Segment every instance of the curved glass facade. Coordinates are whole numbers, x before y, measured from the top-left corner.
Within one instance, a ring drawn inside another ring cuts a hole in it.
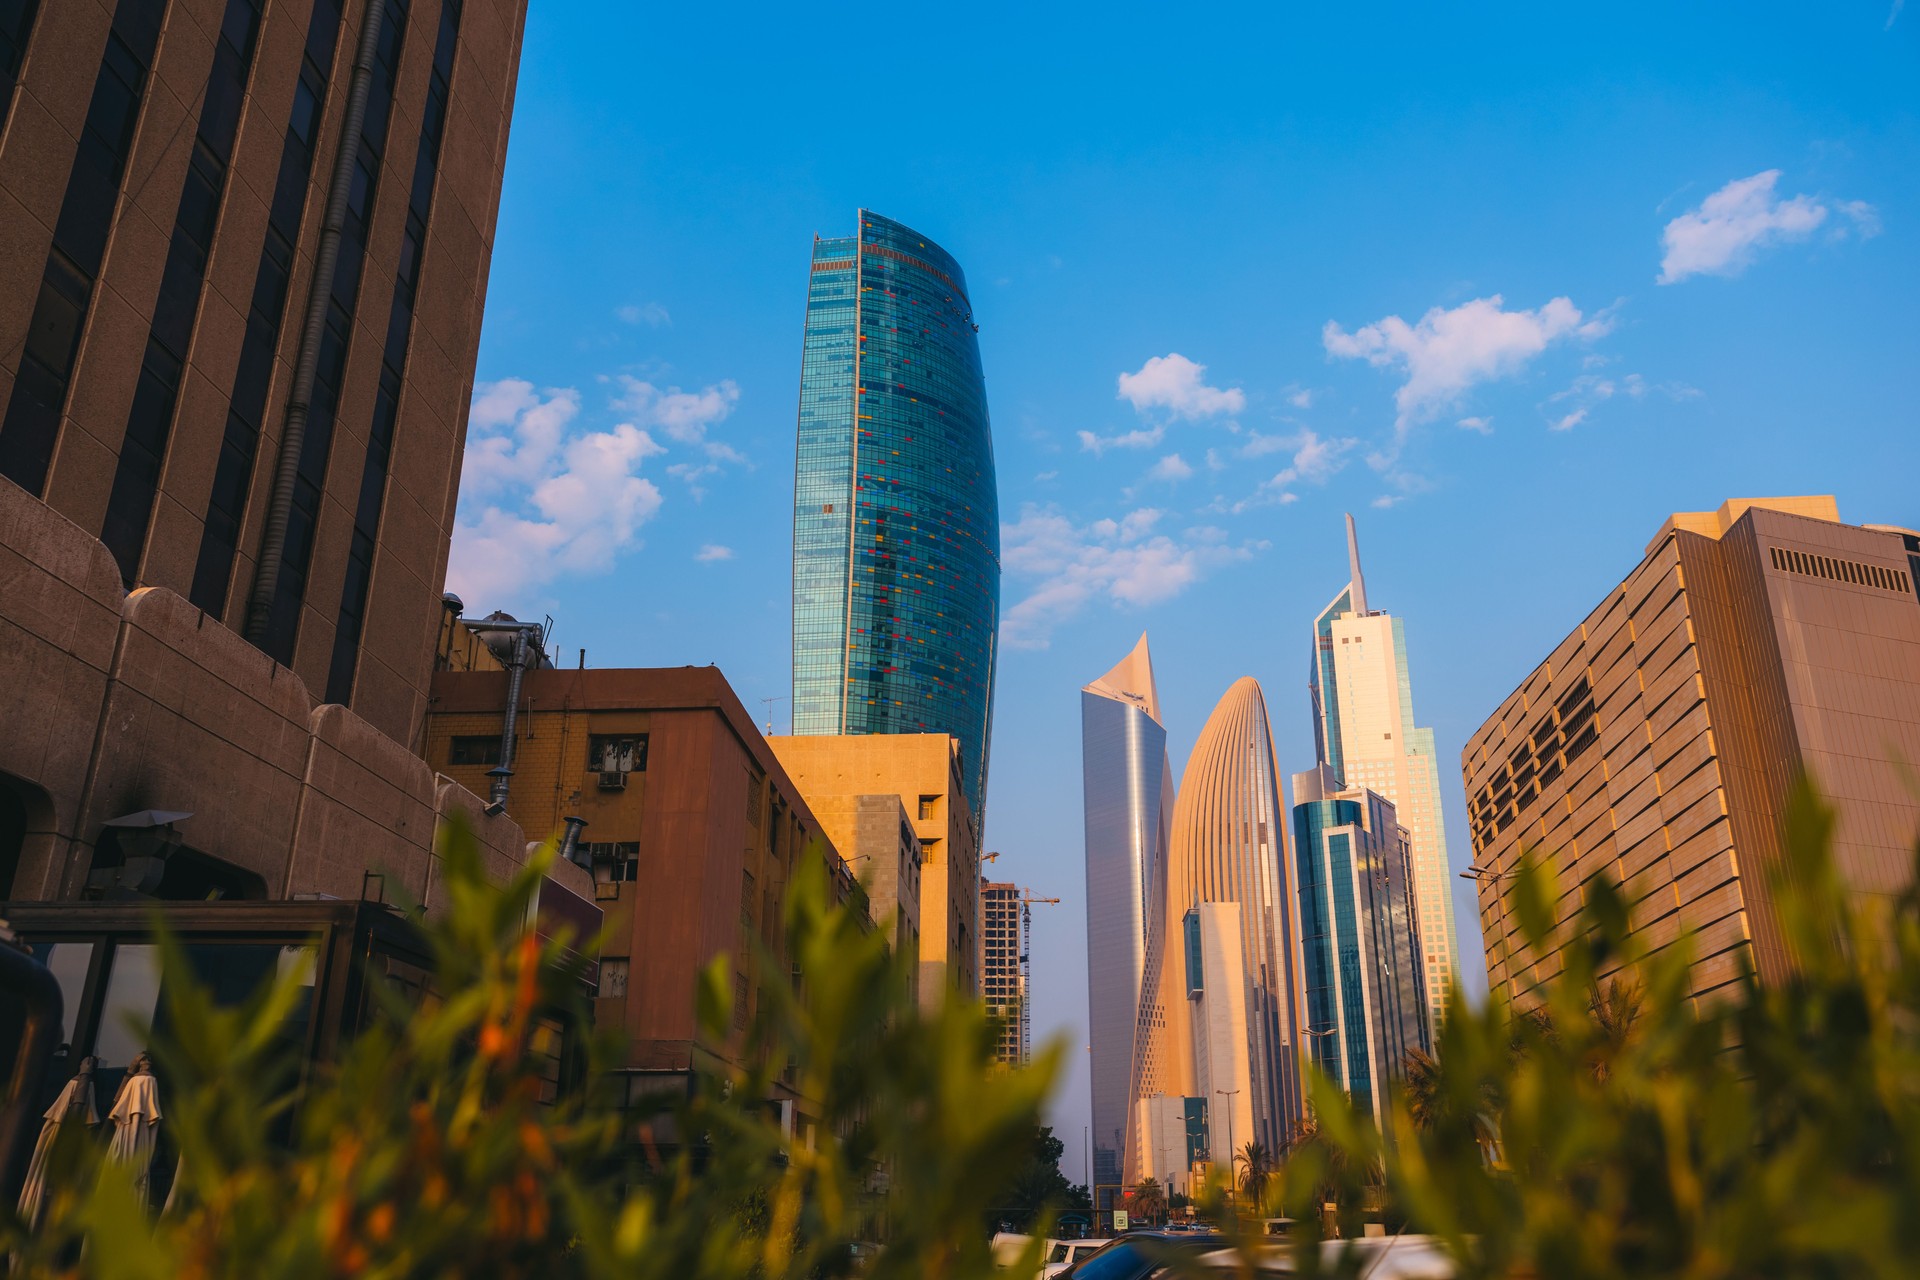
[[[1249,1096],[1225,1104],[1243,1114],[1231,1145],[1259,1141],[1275,1152],[1282,1150],[1303,1110],[1298,1051],[1296,896],[1266,704],[1258,682],[1243,676],[1221,698],[1201,732],[1181,781],[1174,813],[1166,894],[1170,921],[1182,921],[1193,910],[1223,938],[1237,936],[1238,962],[1191,974],[1187,948],[1180,948],[1162,986],[1172,1046],[1186,1046],[1191,1082],[1174,1091],[1211,1098],[1220,1080],[1245,1081]],[[1237,925],[1209,904],[1237,908]],[[1231,1061],[1221,1060],[1228,1030],[1232,1033]],[[1221,991],[1222,983],[1239,983],[1239,991]],[[1215,1025],[1230,1016],[1237,1026]],[[1224,1118],[1212,1127],[1221,1138]]]
[[[1136,1102],[1163,1090],[1159,1043],[1166,1020],[1158,996],[1165,913],[1165,875],[1174,790],[1145,635],[1130,654],[1109,673],[1081,690],[1093,1174],[1095,1190],[1137,1180],[1144,1156],[1136,1118]]]
[[[978,815],[985,798],[996,651],[1000,577],[997,496],[989,420],[975,324],[961,267],[938,245],[899,223],[862,210],[856,236],[815,240],[805,330],[797,441],[794,525],[794,732],[798,734],[950,733],[961,742],[970,799]]]

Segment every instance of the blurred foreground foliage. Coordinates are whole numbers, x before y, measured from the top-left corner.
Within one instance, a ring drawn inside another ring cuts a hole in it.
[[[1832,861],[1833,815],[1805,790],[1790,805],[1782,864],[1770,878],[1792,976],[1763,986],[1751,974],[1703,999],[1691,996],[1692,943],[1684,933],[1656,952],[1629,931],[1630,905],[1617,886],[1595,877],[1568,929],[1554,929],[1559,882],[1550,861],[1525,856],[1510,899],[1529,953],[1510,958],[1524,983],[1529,959],[1558,952],[1565,966],[1515,1004],[1497,990],[1481,1010],[1453,1000],[1434,1057],[1416,1056],[1392,1109],[1389,1142],[1324,1077],[1313,1082],[1315,1119],[1290,1152],[1264,1210],[1295,1217],[1302,1246],[1332,1234],[1360,1236],[1365,1221],[1443,1237],[1463,1276],[1568,1280],[1920,1276],[1920,849],[1914,879],[1898,898],[1848,893]],[[1314,1275],[1327,1264],[1318,1247],[1297,1249],[1297,1271]]]
[[[617,1046],[604,1035],[588,1046],[584,1084],[543,1103],[543,1021],[584,1015],[584,993],[562,940],[543,944],[525,926],[550,850],[503,886],[489,884],[472,836],[456,829],[442,844],[448,907],[422,926],[434,953],[434,998],[412,1004],[394,996],[333,1062],[303,1071],[280,1037],[302,979],[288,972],[241,1008],[215,1008],[174,954],[165,991],[170,1031],[150,1045],[165,1083],[163,1124],[180,1154],[180,1186],[161,1213],[143,1208],[124,1169],[101,1163],[100,1146],[76,1124],[61,1132],[43,1226],[30,1237],[11,1219],[0,1223],[17,1274],[134,1280],[217,1277],[612,1276],[682,1280],[790,1280],[846,1274],[962,1280],[991,1274],[985,1221],[1028,1154],[1060,1059],[1057,1045],[1026,1070],[991,1069],[994,1029],[974,1003],[954,998],[926,1011],[912,997],[915,956],[895,956],[853,908],[832,906],[821,857],[803,856],[788,894],[786,956],[763,967],[762,1000],[750,1027],[735,1032],[731,959],[721,956],[701,979],[697,1012],[711,1043],[747,1041],[740,1059],[763,1067],[704,1076],[690,1097],[627,1111],[607,1070]],[[766,1100],[780,1074],[820,1119],[804,1139],[787,1139]],[[858,1245],[884,1232],[888,1245],[875,1262]],[[686,1143],[650,1142],[651,1134],[698,1135]]]

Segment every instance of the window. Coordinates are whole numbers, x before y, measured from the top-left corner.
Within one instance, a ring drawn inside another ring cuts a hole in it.
[[[498,765],[501,760],[501,740],[499,735],[465,735],[452,738],[448,763],[455,765]]]
[[[924,821],[930,821],[936,818],[938,795],[921,795],[918,799],[918,819]]]
[[[600,975],[597,995],[601,998],[623,998],[627,991],[630,961],[627,957],[603,957],[600,962]]]
[[[589,735],[588,754],[588,771],[603,773],[618,773],[645,772],[647,765],[648,736],[644,734],[610,735]]]

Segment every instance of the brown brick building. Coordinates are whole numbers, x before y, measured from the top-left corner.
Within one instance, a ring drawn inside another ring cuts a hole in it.
[[[541,667],[524,672],[514,734],[507,812],[537,838],[561,834],[568,816],[586,819],[578,844],[607,923],[596,1024],[624,1030],[636,1089],[684,1078],[691,1069],[735,1058],[737,1042],[709,1043],[698,1034],[694,1010],[698,975],[721,952],[734,957],[736,1032],[747,1027],[768,976],[751,963],[757,947],[782,956],[785,891],[804,858],[823,857],[842,899],[859,894],[853,873],[722,675],[715,667],[559,670]],[[428,765],[475,792],[485,793],[501,757],[509,674],[503,670],[436,672],[425,746]]]
[[[164,586],[293,670],[318,701],[346,704],[388,738],[414,743],[424,712],[524,20],[523,0],[42,0],[0,8],[0,483],[19,486],[104,543],[121,586]]]
[[[1626,887],[1635,929],[1656,948],[1689,930],[1695,939],[1695,993],[1711,993],[1749,964],[1767,982],[1789,970],[1769,878],[1780,861],[1779,826],[1790,789],[1804,771],[1839,812],[1835,855],[1845,881],[1858,893],[1895,894],[1910,878],[1920,801],[1901,774],[1920,760],[1920,540],[1913,531],[1842,524],[1832,497],[1732,500],[1715,512],[1678,513],[1665,522],[1634,569],[1473,736],[1461,754],[1491,982],[1517,994],[1557,969],[1555,958],[1523,955],[1505,878],[1525,846],[1551,851],[1559,858],[1562,921],[1577,908],[1585,883],[1604,873]]]

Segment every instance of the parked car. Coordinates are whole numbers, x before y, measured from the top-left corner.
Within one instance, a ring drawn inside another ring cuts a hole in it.
[[[1437,1236],[1401,1235],[1325,1241],[1320,1244],[1322,1271],[1332,1275],[1348,1255],[1358,1260],[1356,1280],[1456,1280],[1460,1270]],[[1253,1276],[1265,1278],[1295,1274],[1298,1268],[1293,1245],[1260,1246],[1254,1259]],[[1203,1255],[1191,1267],[1191,1274],[1203,1276],[1216,1272],[1222,1275],[1243,1275],[1241,1254],[1231,1248],[1222,1248]],[[1160,1272],[1146,1272],[1144,1276],[1157,1277]]]
[[[1090,1255],[1071,1264],[1059,1274],[1061,1280],[1145,1280],[1149,1277],[1173,1274],[1166,1265],[1173,1256],[1185,1259],[1220,1251],[1228,1241],[1218,1234],[1155,1230],[1130,1233],[1110,1241]]]
[[[1041,1275],[1041,1280],[1053,1280],[1075,1263],[1089,1256],[1111,1242],[1104,1239],[1057,1240],[1050,1241]]]

